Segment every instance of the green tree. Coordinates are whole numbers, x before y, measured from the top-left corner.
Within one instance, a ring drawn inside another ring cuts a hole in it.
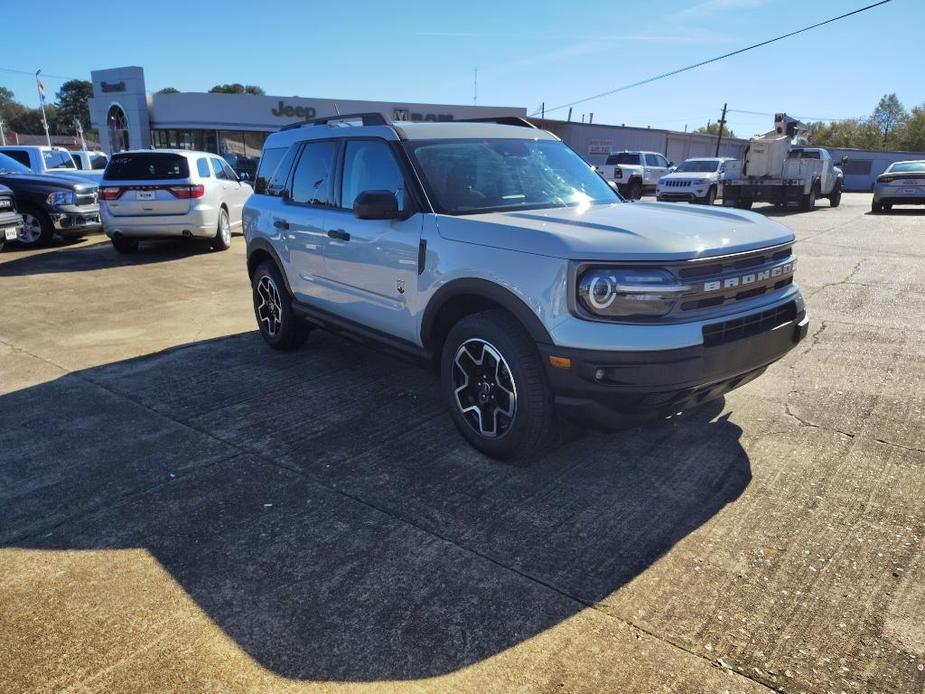
[[[709,122],[706,126],[701,126],[693,132],[710,135],[716,137],[719,133],[719,123]],[[723,137],[734,138],[737,137],[732,130],[728,126],[723,128]]]
[[[158,94],[171,94],[180,93],[179,90],[173,87],[166,87],[161,89],[156,92]]]
[[[913,108],[904,128],[900,148],[906,151],[925,152],[925,103],[924,105]]]
[[[883,143],[882,134],[876,126],[868,121],[859,119],[846,119],[841,121],[821,122],[814,122],[809,124],[810,132],[808,139],[813,144],[821,147],[875,149],[881,149]]]
[[[58,131],[62,133],[72,134],[77,132],[75,121],[79,121],[84,129],[85,133],[91,129],[89,105],[89,100],[93,95],[93,87],[91,81],[74,79],[65,82],[57,93],[57,114],[55,119]],[[49,123],[53,119],[49,115]]]
[[[40,109],[23,108],[21,112],[10,118],[8,125],[9,129],[18,133],[40,135],[44,134],[44,130],[42,122],[42,114]],[[57,108],[53,105],[46,105],[45,110],[50,134],[55,135],[60,133],[57,127],[58,117]]]
[[[15,96],[12,91],[4,87],[0,87],[0,119],[4,120],[8,125],[11,120],[25,110],[23,106],[15,100]]]
[[[868,121],[880,131],[884,145],[888,144],[897,130],[902,128],[910,116],[894,93],[883,95]]]
[[[239,83],[232,83],[230,84],[215,85],[208,91],[211,93],[246,94],[264,96],[265,92],[261,87],[254,85],[243,85]]]

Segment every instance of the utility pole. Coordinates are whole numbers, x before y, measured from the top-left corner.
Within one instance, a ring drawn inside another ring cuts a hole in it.
[[[715,156],[719,157],[721,141],[722,141],[723,131],[726,121],[727,104],[724,102],[721,118],[719,122],[719,128],[717,140],[716,145]]]
[[[476,66],[474,69],[474,86],[473,105],[477,105],[478,93],[478,69]]]
[[[39,79],[39,75],[42,70],[37,70],[35,74],[39,96],[40,96],[40,103],[42,115],[43,125],[45,132],[48,146],[51,147],[50,135],[45,110],[45,99],[44,86]]]
[[[84,137],[84,133],[82,125],[79,119],[75,118],[74,122],[76,131],[80,139],[82,151],[87,149],[86,144]]]
[[[592,112],[590,112],[589,119],[589,124],[593,123],[593,119],[594,113]]]
[[[571,121],[572,113],[572,107],[569,107],[568,115],[567,120],[569,122]]]
[[[541,119],[545,120],[545,102],[541,102]]]

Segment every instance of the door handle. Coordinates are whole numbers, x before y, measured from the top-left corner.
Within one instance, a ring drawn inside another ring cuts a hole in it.
[[[274,227],[281,230],[289,230],[289,224],[286,220],[280,219],[276,219],[273,223]]]
[[[345,241],[350,241],[350,234],[342,229],[333,229],[327,231],[327,234],[330,238]]]

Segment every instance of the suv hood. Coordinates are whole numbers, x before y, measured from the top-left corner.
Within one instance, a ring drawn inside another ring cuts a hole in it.
[[[646,202],[594,205],[584,208],[574,207],[455,216],[438,215],[438,232],[445,238],[515,251],[578,260],[682,260],[748,251],[794,241],[794,234],[790,229],[757,213],[723,208],[714,209]]]
[[[690,172],[684,172],[674,171],[661,177],[660,180],[665,179],[678,180],[676,179],[689,180],[713,180],[717,177],[718,173]]]

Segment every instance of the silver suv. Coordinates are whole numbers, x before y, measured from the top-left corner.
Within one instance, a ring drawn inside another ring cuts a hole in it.
[[[794,281],[793,233],[783,226],[751,212],[626,202],[592,168],[554,135],[534,127],[478,122],[390,123],[377,114],[315,120],[269,136],[257,174],[255,193],[244,208],[244,229],[256,320],[265,341],[278,350],[298,348],[313,325],[350,333],[419,358],[439,371],[444,399],[461,434],[478,449],[494,457],[526,456],[548,445],[556,436],[558,416],[611,427],[672,415],[718,397],[756,377],[804,337],[808,326],[802,297]]]
[[[244,204],[253,192],[252,187],[241,180],[224,159],[212,153],[183,150],[139,150],[114,154],[104,172],[99,193],[103,229],[118,252],[127,253],[137,250],[139,241],[175,237],[208,239],[216,251],[230,248],[232,231],[240,226]]]

